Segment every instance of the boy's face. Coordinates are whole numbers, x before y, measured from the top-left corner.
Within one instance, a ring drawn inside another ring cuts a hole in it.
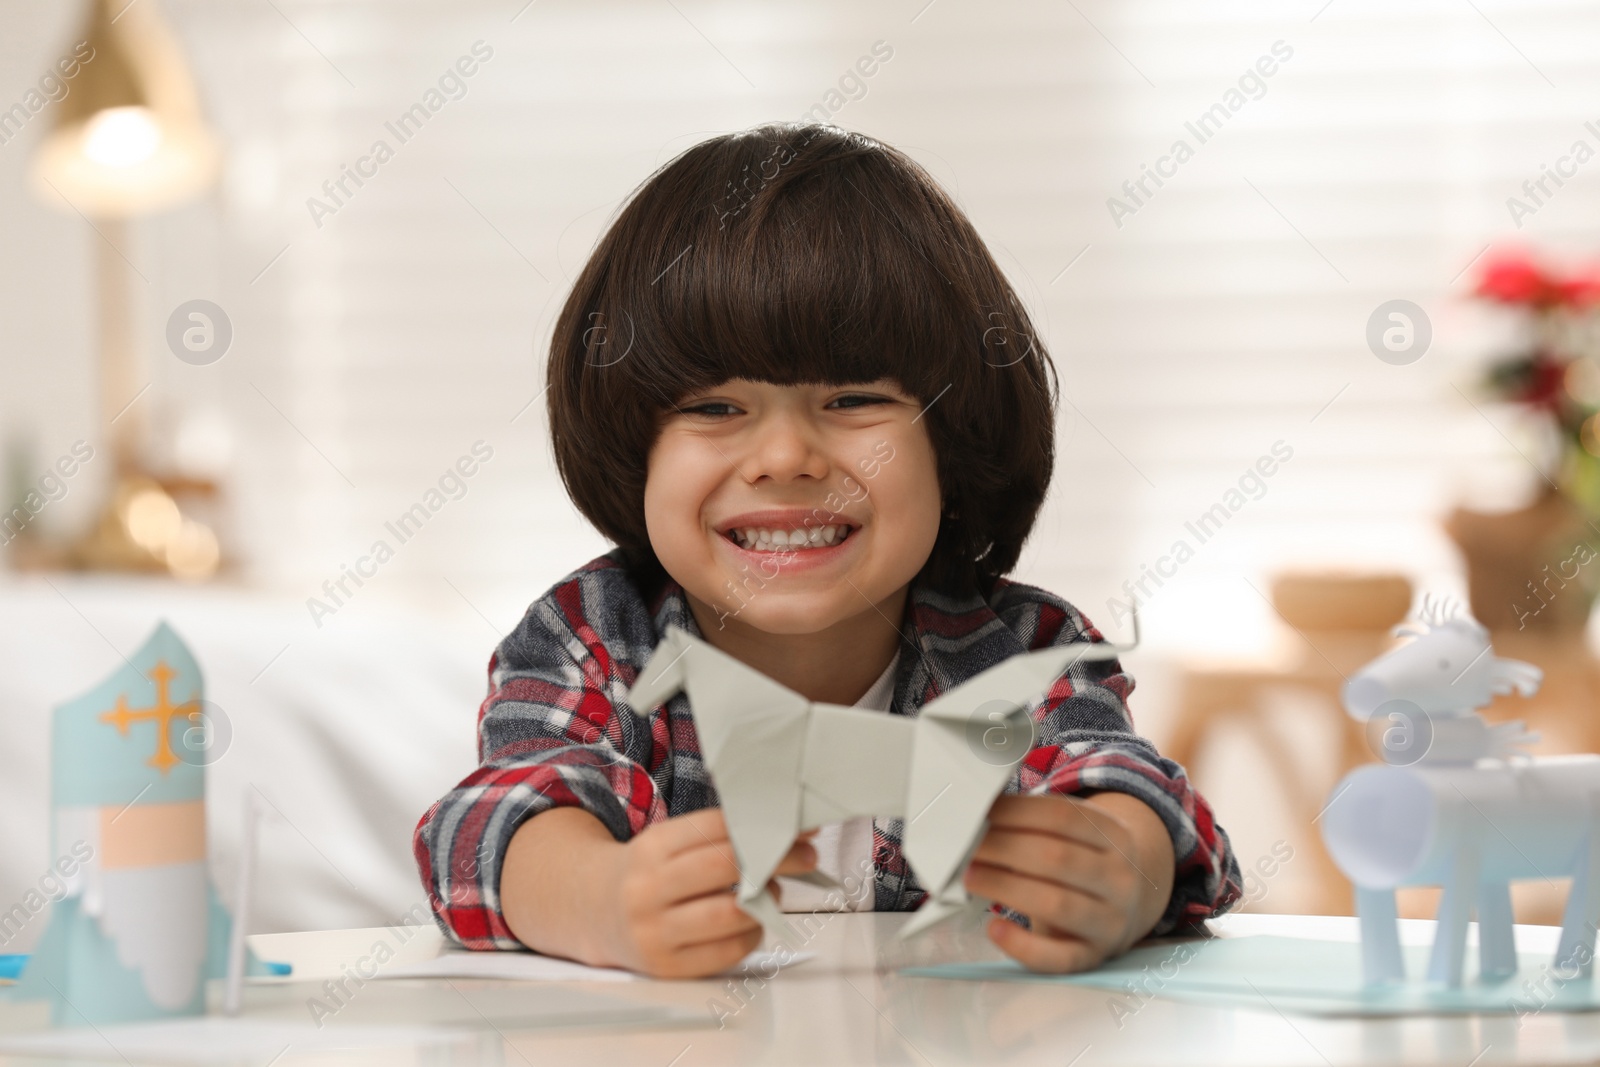
[[[666,417],[649,455],[644,511],[651,545],[666,570],[711,617],[710,631],[740,624],[774,634],[815,633],[867,611],[902,590],[928,560],[938,532],[941,504],[935,457],[920,402],[889,379],[866,385],[780,385],[738,378],[688,395]]]

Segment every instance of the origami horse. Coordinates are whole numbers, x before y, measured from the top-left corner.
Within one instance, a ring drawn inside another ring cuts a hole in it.
[[[1026,705],[1042,695],[1074,661],[1112,659],[1132,646],[1083,641],[1011,657],[937,698],[912,717],[810,701],[675,626],[663,638],[627,696],[633,712],[640,716],[686,690],[703,755],[719,795],[741,874],[737,901],[775,939],[784,934],[783,917],[765,886],[800,831],[859,815],[905,818],[905,858],[930,893],[921,910],[899,933],[904,939],[971,906],[960,876],[982,836],[989,807],[1033,744],[1033,727]],[[837,886],[829,876],[816,871],[800,878],[824,889]]]
[[[1600,916],[1600,756],[1530,757],[1517,748],[1536,739],[1517,722],[1489,725],[1476,712],[1498,694],[1533,695],[1543,678],[1537,666],[1494,656],[1487,629],[1469,617],[1451,617],[1437,605],[1424,608],[1422,623],[1396,630],[1415,639],[1374,661],[1350,677],[1342,691],[1346,710],[1359,721],[1392,721],[1405,743],[1379,745],[1386,764],[1360,767],[1345,778],[1324,810],[1322,833],[1330,855],[1356,886],[1365,982],[1404,981],[1394,891],[1401,886],[1444,886],[1426,979],[1454,987],[1462,984],[1467,924],[1475,911],[1480,925],[1480,974],[1499,979],[1517,971],[1509,888],[1513,879],[1573,877],[1555,964],[1591,975],[1595,932]]]

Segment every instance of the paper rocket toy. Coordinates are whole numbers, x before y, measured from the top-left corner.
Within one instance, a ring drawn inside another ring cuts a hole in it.
[[[210,882],[206,849],[205,764],[213,755],[198,666],[182,640],[163,622],[141,649],[105,682],[54,711],[52,731],[51,859],[67,887],[51,908],[48,927],[13,992],[14,998],[51,1000],[56,1025],[98,1024],[205,1013],[205,980],[225,973],[229,919]],[[251,974],[267,972],[252,958],[246,967]]]
[[[1127,649],[1106,642],[1066,644],[1009,658],[928,703],[916,718],[812,702],[675,626],[660,643],[628,695],[629,706],[640,716],[685,689],[705,760],[720,798],[741,875],[738,902],[775,940],[784,934],[783,918],[765,885],[800,831],[861,814],[905,818],[905,857],[929,894],[921,909],[899,932],[903,939],[973,906],[960,877],[983,834],[989,808],[1033,743],[1032,721],[1025,706],[1044,693],[1073,661],[1112,658]],[[815,871],[802,879],[832,889],[832,878]]]

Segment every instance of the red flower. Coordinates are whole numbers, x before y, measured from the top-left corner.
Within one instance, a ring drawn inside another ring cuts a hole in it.
[[[1478,295],[1507,304],[1546,304],[1561,299],[1557,291],[1558,283],[1543,272],[1530,256],[1522,252],[1505,252],[1494,256],[1485,265],[1476,290]]]
[[[1583,271],[1556,284],[1556,297],[1561,302],[1579,308],[1586,307],[1600,302],[1600,268],[1590,266]]]

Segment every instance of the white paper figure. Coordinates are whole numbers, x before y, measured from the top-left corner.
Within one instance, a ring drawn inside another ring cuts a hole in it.
[[[812,702],[675,626],[663,638],[627,697],[639,716],[686,690],[703,756],[718,792],[740,870],[739,903],[775,940],[785,933],[782,916],[765,885],[800,831],[863,814],[903,818],[905,858],[929,893],[924,905],[899,934],[903,939],[972,906],[961,877],[987,826],[987,811],[1033,743],[1034,732],[1028,709],[1075,660],[1111,659],[1133,646],[1083,642],[1015,656],[1000,663],[926,705],[916,718]],[[836,887],[832,878],[817,871],[801,878],[825,889]]]
[[[100,685],[55,710],[52,728],[51,835],[57,870],[67,877],[66,890],[52,905],[48,926],[13,992],[14,998],[48,1000],[57,1025],[93,1025],[205,1013],[205,979],[222,975],[230,921],[211,883],[207,862],[205,803],[206,767],[219,752],[214,746],[215,708],[205,703],[199,665],[179,637],[163,622],[140,649]],[[265,973],[264,966],[247,951],[243,963],[249,974]]]
[[[1531,758],[1517,748],[1536,739],[1519,721],[1489,726],[1475,711],[1500,693],[1534,694],[1543,678],[1537,666],[1494,656],[1487,630],[1474,620],[1425,604],[1422,623],[1396,630],[1413,640],[1372,662],[1348,679],[1342,694],[1349,715],[1384,730],[1377,746],[1386,763],[1358,768],[1339,783],[1321,819],[1322,836],[1334,861],[1355,884],[1366,982],[1404,981],[1394,894],[1402,886],[1443,886],[1427,980],[1454,986],[1462,984],[1467,924],[1476,913],[1480,931],[1480,973],[1486,979],[1504,978],[1517,970],[1509,886],[1514,879],[1573,877],[1555,964],[1591,976],[1596,922],[1600,921],[1600,755]]]

